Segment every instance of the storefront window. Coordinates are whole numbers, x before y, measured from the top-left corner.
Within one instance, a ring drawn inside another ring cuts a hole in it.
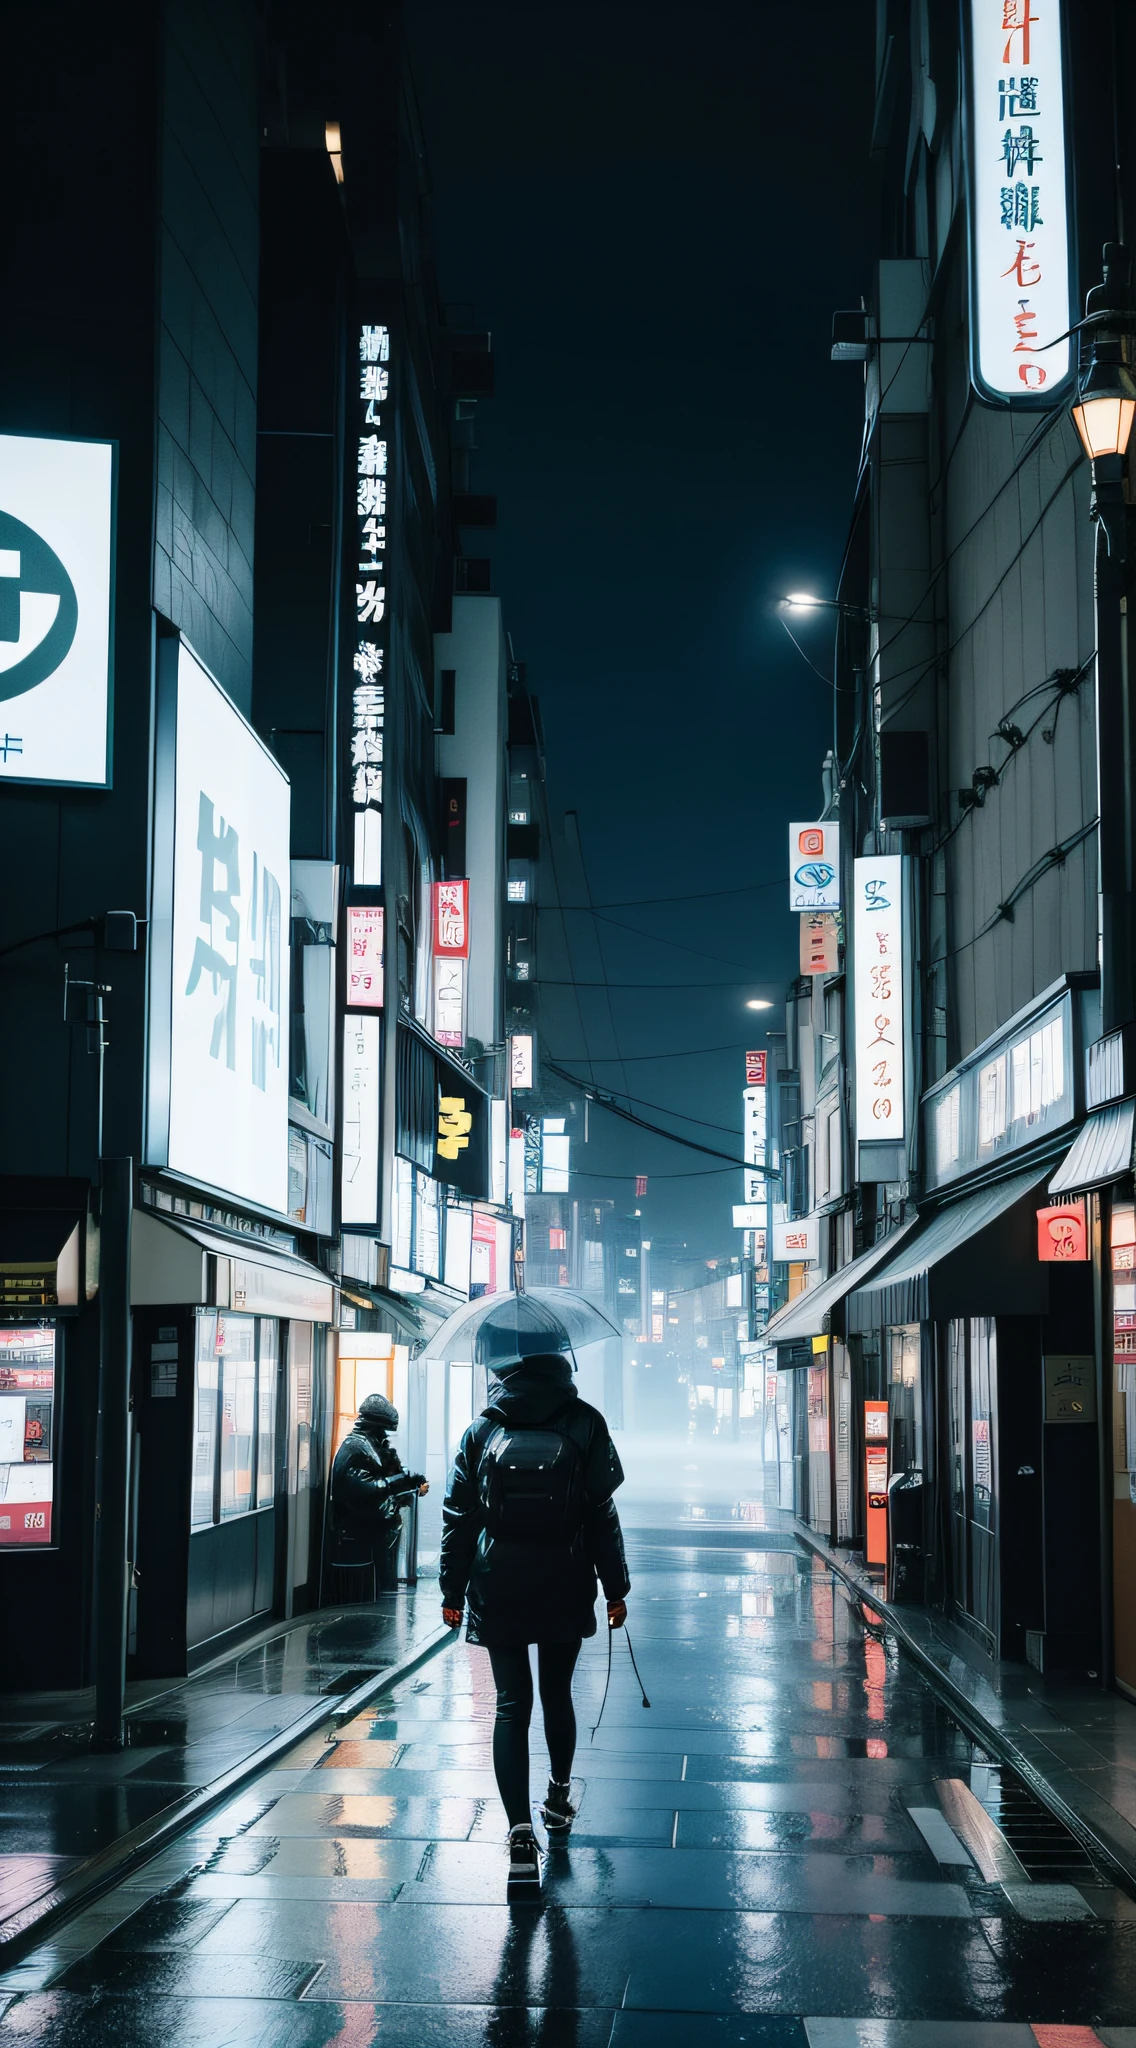
[[[1127,1477],[1129,1504],[1136,1504],[1136,1206],[1130,1200],[1113,1202],[1110,1234],[1112,1278],[1114,1385],[1114,1472]]]
[[[220,1517],[223,1521],[249,1512],[253,1504],[253,1454],[256,1420],[256,1390],[255,1319],[223,1316],[218,1321],[218,1346],[220,1353],[221,1397]]]
[[[53,1483],[56,1397],[56,1335],[54,1327],[15,1327],[0,1329],[0,1548],[50,1545],[52,1541]]]
[[[971,1491],[973,1520],[981,1527],[992,1527],[994,1502],[993,1445],[995,1353],[994,1323],[991,1318],[972,1320],[970,1337],[971,1427]]]
[[[279,1324],[274,1318],[260,1318],[257,1375],[257,1507],[266,1507],[272,1504],[275,1492],[276,1440],[276,1422],[279,1367]]]
[[[215,1482],[218,1424],[219,1361],[216,1348],[218,1316],[204,1312],[197,1317],[197,1335],[194,1396],[195,1410],[194,1450],[191,1495],[191,1527],[211,1526],[215,1518]]]
[[[196,1529],[227,1521],[274,1504],[276,1469],[276,1413],[278,1393],[280,1328],[277,1319],[201,1311],[197,1318],[194,1400],[195,1404],[194,1456],[191,1489],[191,1527]]]
[[[809,1525],[815,1529],[829,1532],[831,1517],[831,1480],[829,1456],[828,1372],[827,1365],[808,1368],[808,1449]]]
[[[889,1332],[889,1386],[891,1446],[890,1469],[893,1474],[923,1469],[923,1439],[921,1381],[921,1327],[917,1324],[892,1328]]]

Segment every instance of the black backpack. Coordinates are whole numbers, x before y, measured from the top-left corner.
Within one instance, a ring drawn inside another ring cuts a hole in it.
[[[585,1506],[583,1462],[579,1446],[571,1435],[552,1424],[541,1428],[511,1428],[499,1424],[485,1441],[479,1468],[479,1492],[487,1533],[503,1542],[537,1545],[564,1545],[572,1542],[583,1524]]]

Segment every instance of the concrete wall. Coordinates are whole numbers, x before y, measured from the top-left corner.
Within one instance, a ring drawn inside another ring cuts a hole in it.
[[[945,560],[947,690],[941,699],[940,754],[943,829],[955,826],[945,846],[948,1064],[955,1062],[1064,972],[1097,967],[1097,846],[1094,832],[1027,890],[985,937],[975,938],[1026,875],[1053,848],[1088,825],[1096,813],[1095,695],[1091,669],[1059,708],[1054,670],[1078,670],[1093,654],[1093,528],[1088,515],[1089,470],[1064,407],[1047,422],[973,404],[958,436],[943,497],[941,544]],[[960,817],[956,791],[970,786],[976,766],[1002,767],[1012,749],[994,733],[1007,715],[1027,737],[981,805]],[[952,407],[944,422],[944,443],[954,440]]]
[[[177,625],[247,716],[252,700],[253,534],[256,463],[258,208],[258,146],[255,14],[247,0],[167,0],[162,56],[164,101],[160,148],[158,355],[154,607]]]

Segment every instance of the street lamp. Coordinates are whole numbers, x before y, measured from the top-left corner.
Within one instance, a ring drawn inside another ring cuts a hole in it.
[[[749,1010],[758,1011],[763,1011],[768,1010],[774,1007],[772,1002],[766,999],[750,999],[746,1001],[745,1007]]]
[[[1097,526],[1095,559],[1097,759],[1101,969],[1101,1028],[1105,1036],[1135,1019],[1133,976],[1136,969],[1136,919],[1132,883],[1134,848],[1130,816],[1130,794],[1136,772],[1136,739],[1132,727],[1132,661],[1136,653],[1131,637],[1136,620],[1136,594],[1128,452],[1136,408],[1136,386],[1132,366],[1136,318],[1132,300],[1130,255],[1121,243],[1107,243],[1104,250],[1102,283],[1088,292],[1080,335],[1090,337],[1088,359],[1079,377],[1071,416],[1092,466],[1091,515]]]
[[[1126,454],[1136,408],[1136,382],[1121,356],[1123,342],[1099,340],[1094,344],[1089,366],[1079,383],[1078,396],[1072,407],[1072,416],[1086,453],[1093,463],[1109,457],[1121,458]]]
[[[827,609],[871,623],[873,616],[866,607],[842,600],[826,598],[803,592],[793,592],[779,599],[779,608],[783,610],[804,611]]]

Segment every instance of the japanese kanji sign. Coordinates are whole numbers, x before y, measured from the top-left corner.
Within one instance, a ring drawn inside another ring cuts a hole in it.
[[[531,1033],[513,1035],[509,1041],[510,1067],[510,1080],[513,1090],[531,1090],[534,1084],[534,1041]]]
[[[763,1050],[747,1050],[745,1056],[746,1086],[764,1086],[766,1081],[767,1052]]]
[[[469,882],[464,879],[436,882],[433,886],[434,908],[434,959],[467,959],[469,954],[469,933],[468,910]]]
[[[289,928],[284,891],[289,888],[289,786],[286,778],[259,738],[184,645],[169,644],[160,679],[160,724],[173,720],[174,788],[159,798],[172,862],[172,907],[165,914],[156,895],[157,939],[152,948],[149,1158],[203,1184],[284,1214],[288,1213]]]
[[[341,1178],[341,1216],[344,1224],[377,1224],[379,1219],[378,1198],[381,1073],[380,1068],[380,1021],[377,1016],[349,1015],[343,1019],[343,1068],[342,1072],[343,1134]]]
[[[350,377],[356,381],[350,399],[354,417],[355,556],[351,723],[349,773],[354,822],[352,878],[356,886],[379,887],[382,881],[382,817],[386,666],[389,649],[388,511],[389,449],[393,447],[391,424],[393,415],[391,338],[389,326],[361,321],[357,331],[357,360],[351,364]]]
[[[1038,1259],[1044,1263],[1085,1262],[1090,1257],[1085,1200],[1080,1198],[1039,1208],[1037,1212],[1038,1244]]]
[[[800,919],[800,971],[803,976],[833,973],[839,971],[839,921],[836,913],[827,911],[803,912]]]
[[[438,1043],[458,1047],[464,1043],[465,963],[464,958],[442,956],[434,960],[434,1037]]]
[[[364,907],[353,905],[347,908],[347,1004],[350,1009],[379,1009],[383,1007],[384,937],[384,910],[380,907]]]
[[[1065,129],[1061,0],[969,0],[969,121],[971,164],[972,360],[975,385],[983,395],[1010,405],[1052,405],[1071,369],[1070,343],[1064,337],[1072,322]]]
[[[817,1264],[819,1259],[819,1219],[814,1215],[805,1218],[788,1221],[773,1221],[773,1259],[775,1263],[794,1263]]]
[[[114,444],[0,434],[0,779],[105,786],[110,778],[108,731],[111,637]]]
[[[902,1140],[905,1131],[904,1054],[902,867],[900,855],[859,858],[854,863],[854,1026],[856,1089],[856,1126],[858,1141]]]

